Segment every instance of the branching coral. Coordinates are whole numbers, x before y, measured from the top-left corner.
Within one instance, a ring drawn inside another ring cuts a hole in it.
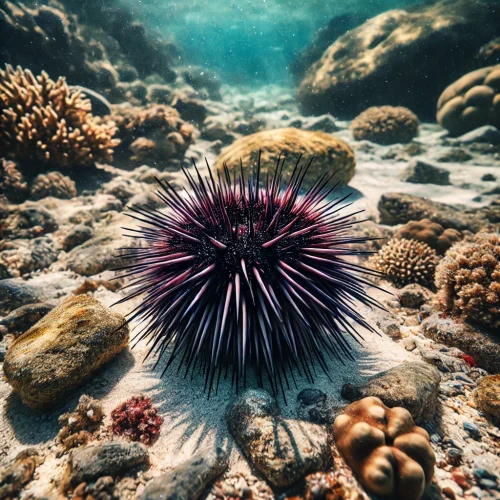
[[[425,243],[416,240],[400,239],[393,238],[385,245],[380,250],[372,259],[375,268],[379,271],[385,274],[386,278],[394,282],[395,286],[399,288],[412,283],[418,283],[429,287],[433,285],[435,268],[438,263],[438,258],[436,252]]]
[[[5,70],[0,70],[0,156],[10,157],[21,163],[40,165],[55,165],[59,166],[88,165],[100,161],[108,161],[112,158],[113,148],[120,142],[112,138],[117,130],[112,122],[101,122],[91,114],[91,102],[82,96],[81,92],[72,90],[63,78],[54,81],[44,72],[36,78],[30,71],[19,67],[15,70],[8,64]]]
[[[70,449],[88,443],[92,437],[92,434],[98,430],[102,423],[104,415],[101,405],[94,399],[86,395],[82,395],[76,408],[73,412],[61,415],[58,420],[62,428],[56,437],[66,451]]]
[[[490,328],[494,331],[499,331],[500,327],[500,238],[499,234],[478,233],[472,241],[465,241],[457,244],[450,248],[436,270],[436,285],[438,289],[438,298],[441,307],[444,311]]]
[[[368,397],[349,405],[334,422],[334,436],[337,448],[346,462],[353,470],[360,482],[369,493],[408,500],[419,500],[423,495],[426,487],[431,483],[434,471],[435,457],[429,442],[429,435],[425,430],[415,425],[409,412],[402,407],[388,408],[379,398]]]
[[[403,107],[382,106],[380,107],[370,107],[354,119],[352,123],[351,128],[353,135],[356,140],[366,140],[383,145],[388,145],[398,143],[407,143],[417,136],[419,123],[417,116],[408,109]]]
[[[435,250],[440,254],[444,254],[452,245],[462,239],[461,233],[457,230],[452,228],[444,229],[441,225],[426,218],[416,221],[410,221],[398,230],[395,234],[395,238],[399,238],[413,240],[417,240],[425,243]]]
[[[139,441],[146,445],[150,445],[156,440],[159,435],[161,426],[163,422],[163,418],[158,414],[158,410],[152,405],[150,397],[140,396],[135,396],[120,405],[112,411],[111,416],[113,422],[112,427],[112,432],[118,435],[122,435],[133,441]]]

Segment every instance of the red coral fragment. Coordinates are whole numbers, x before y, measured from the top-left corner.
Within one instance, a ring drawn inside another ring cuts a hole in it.
[[[473,357],[469,355],[465,354],[463,356],[462,354],[462,359],[471,367],[476,367],[477,365],[477,364]]]
[[[135,396],[126,401],[113,410],[111,414],[112,424],[112,432],[117,435],[124,436],[132,441],[139,441],[146,445],[150,445],[156,440],[159,435],[163,419],[158,413],[158,409],[153,406],[149,397],[141,395]]]

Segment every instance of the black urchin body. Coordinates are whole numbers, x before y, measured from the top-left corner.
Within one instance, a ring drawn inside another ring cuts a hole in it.
[[[339,216],[344,199],[326,200],[334,188],[327,189],[329,180],[324,177],[301,197],[300,190],[308,166],[301,166],[299,160],[289,182],[283,187],[282,176],[283,162],[279,162],[273,175],[267,177],[264,187],[260,186],[260,164],[253,177],[246,182],[242,171],[238,180],[233,180],[226,168],[223,176],[215,179],[209,167],[210,177],[203,179],[195,165],[195,178],[185,170],[191,190],[180,195],[167,181],[159,182],[161,189],[157,193],[170,210],[161,212],[148,206],[133,207],[131,216],[141,223],[132,236],[142,241],[142,247],[127,250],[123,258],[132,260],[131,265],[121,268],[134,279],[131,283],[133,290],[123,301],[145,294],[141,304],[129,314],[129,319],[146,323],[137,340],[148,338],[151,345],[148,355],[162,356],[175,338],[166,369],[178,356],[187,376],[190,370],[201,369],[210,392],[214,383],[230,371],[236,387],[246,384],[247,369],[254,368],[259,386],[263,386],[263,375],[267,375],[273,392],[289,384],[288,375],[295,369],[312,381],[315,361],[327,372],[326,354],[341,360],[352,355],[343,331],[356,339],[358,335],[350,320],[373,331],[356,310],[355,301],[378,306],[365,292],[366,282],[359,274],[372,272],[345,260],[345,256],[364,253],[351,247],[366,242],[368,238],[350,235],[348,230],[355,222],[352,214]]]

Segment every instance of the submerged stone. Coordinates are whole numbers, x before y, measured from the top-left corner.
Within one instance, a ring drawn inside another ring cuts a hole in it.
[[[129,338],[129,328],[123,316],[106,308],[95,299],[87,296],[76,296],[70,298],[54,309],[14,342],[7,353],[3,367],[6,380],[20,396],[23,402],[33,408],[46,408],[59,402],[92,375],[100,366],[109,361],[127,346]]]

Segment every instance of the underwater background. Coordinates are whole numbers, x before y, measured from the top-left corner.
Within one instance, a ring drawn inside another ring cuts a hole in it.
[[[500,0],[241,0],[0,0],[0,499],[72,500],[377,500],[500,499]]]

